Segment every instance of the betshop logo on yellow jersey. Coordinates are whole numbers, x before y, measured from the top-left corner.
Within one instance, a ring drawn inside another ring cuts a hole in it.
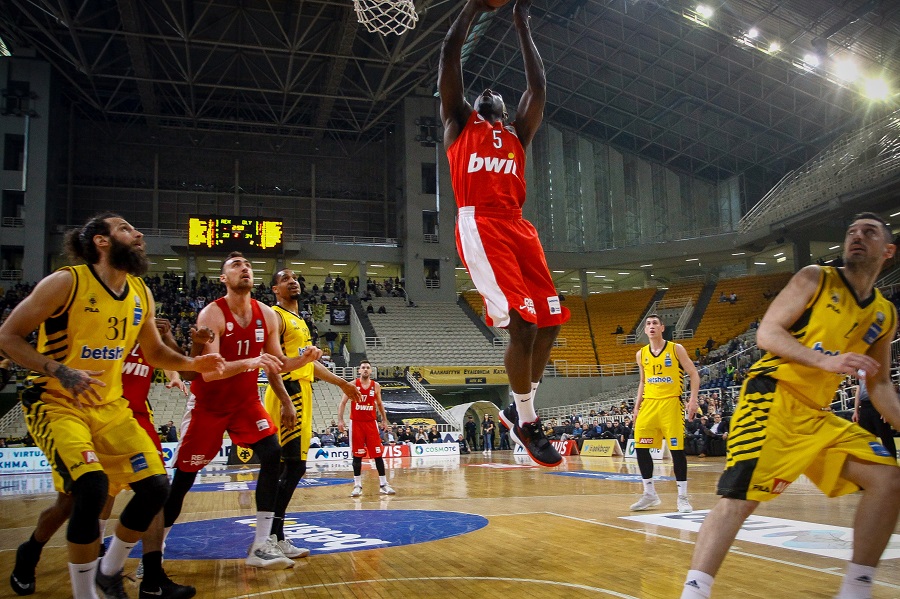
[[[86,345],[81,348],[80,357],[82,359],[105,360],[118,360],[124,358],[124,347],[114,347],[104,346],[101,348],[92,348]]]
[[[838,350],[832,351],[824,349],[824,348],[821,342],[816,342],[812,347],[813,350],[824,354],[828,356],[835,356],[840,355],[841,352]]]

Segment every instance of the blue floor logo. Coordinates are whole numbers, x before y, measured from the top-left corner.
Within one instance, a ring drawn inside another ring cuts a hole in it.
[[[550,472],[549,474],[560,476],[590,478],[602,480],[607,480],[623,482],[633,482],[631,483],[641,482],[642,478],[640,474],[618,473],[587,471],[570,471],[568,472]],[[665,481],[675,480],[674,477],[664,476],[654,476],[652,480]]]
[[[247,491],[245,490],[256,490],[257,480],[249,480],[247,481],[228,481],[204,483],[196,483],[191,488],[191,492]],[[297,487],[299,489],[321,487],[334,485],[347,484],[353,482],[352,479],[340,478],[308,478],[304,477],[299,483]]]
[[[313,554],[333,553],[416,544],[462,535],[483,528],[489,521],[481,516],[454,512],[407,510],[354,510],[298,513],[287,514],[284,528],[286,536],[295,541],[295,545],[309,548]],[[240,517],[176,524],[167,538],[165,559],[244,559],[254,535],[255,518]]]

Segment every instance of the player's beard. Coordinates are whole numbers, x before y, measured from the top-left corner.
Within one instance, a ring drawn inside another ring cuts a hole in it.
[[[292,301],[299,301],[302,296],[302,294],[298,292],[299,293],[292,294],[289,296]]]
[[[143,249],[120,242],[115,237],[110,236],[111,245],[110,246],[109,261],[111,266],[135,276],[141,276],[146,273],[149,268],[150,260]]]

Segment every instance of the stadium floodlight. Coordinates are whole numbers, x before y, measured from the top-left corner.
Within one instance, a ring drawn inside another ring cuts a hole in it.
[[[871,78],[864,81],[863,88],[865,94],[869,99],[876,100],[885,100],[890,96],[890,91],[887,83],[884,79],[876,78]]]
[[[781,44],[777,41],[772,41],[769,47],[769,53],[773,54],[779,52],[781,49]]]
[[[702,17],[704,19],[708,20],[712,17],[714,12],[712,8],[707,5],[703,4],[699,4],[695,10],[698,16]]]
[[[804,54],[803,61],[804,65],[809,69],[813,69],[819,66],[820,62],[819,56],[811,52]]]
[[[757,28],[753,27],[747,32],[746,37],[750,38],[751,39],[756,39],[759,35],[759,31]]]
[[[850,59],[845,58],[835,62],[834,67],[835,76],[846,82],[854,82],[860,75],[859,70],[855,62]]]

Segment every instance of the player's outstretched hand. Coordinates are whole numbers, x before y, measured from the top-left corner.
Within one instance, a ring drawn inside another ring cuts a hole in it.
[[[297,422],[297,413],[295,408],[292,403],[285,404],[283,403],[281,407],[281,421],[282,429],[287,430],[296,426]]]
[[[189,369],[202,374],[211,373],[223,374],[225,366],[225,359],[218,353],[210,353],[192,358],[192,367]]]
[[[155,325],[159,333],[163,337],[167,334],[171,333],[171,322],[165,318],[155,317]]]
[[[205,326],[199,329],[196,325],[193,325],[190,330],[191,338],[193,344],[205,345],[215,339],[215,333],[210,328]]]
[[[832,356],[825,356],[820,362],[820,368],[826,371],[831,372],[859,376],[859,371],[864,371],[869,376],[874,375],[881,367],[878,361],[871,357],[863,354],[850,352]]]
[[[178,378],[177,379],[168,381],[165,385],[166,389],[176,388],[180,389],[185,396],[189,395],[185,382],[182,379]]]
[[[340,385],[343,392],[349,399],[349,401],[356,402],[362,402],[362,396],[359,390],[353,382],[344,380]]]
[[[104,382],[93,377],[103,374],[103,371],[83,370],[73,369],[64,365],[60,365],[51,375],[59,380],[61,385],[71,393],[72,399],[76,407],[83,408],[82,400],[95,405],[103,400],[95,387],[106,387]]]
[[[268,376],[278,376],[284,363],[279,358],[271,354],[263,353],[255,360],[255,365],[251,366],[251,368],[261,368],[265,370]]]
[[[304,360],[304,364],[308,364],[314,361],[318,360],[322,357],[323,353],[321,349],[313,345],[305,346],[301,351],[301,356]]]

